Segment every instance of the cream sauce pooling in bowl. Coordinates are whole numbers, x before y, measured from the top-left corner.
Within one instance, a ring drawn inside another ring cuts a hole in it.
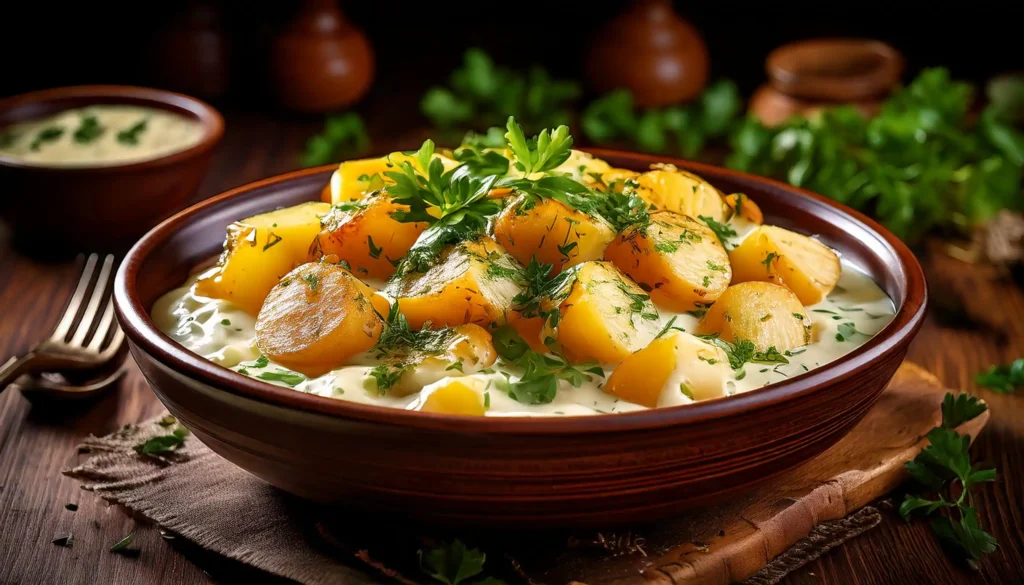
[[[60,167],[76,167],[111,166],[155,159],[185,150],[195,145],[202,139],[204,128],[200,122],[182,115],[161,109],[130,105],[111,104],[90,106],[63,111],[45,118],[14,124],[0,130],[0,155],[37,165]]]
[[[303,392],[356,402],[418,411],[433,389],[443,386],[452,378],[472,379],[474,390],[482,394],[487,416],[563,416],[619,413],[640,410],[646,407],[625,401],[600,389],[608,378],[594,377],[577,388],[561,380],[554,401],[547,404],[524,404],[510,397],[503,387],[507,380],[516,381],[522,373],[512,364],[505,364],[500,359],[489,369],[463,375],[456,371],[445,371],[444,365],[434,367],[440,371],[428,371],[429,364],[421,365],[424,387],[421,392],[399,397],[377,392],[371,373],[376,362],[369,353],[342,367],[315,378],[305,378],[261,357],[255,341],[255,318],[226,301],[198,296],[192,288],[198,273],[181,287],[165,294],[153,307],[152,316],[157,326],[184,347],[209,360],[249,376]],[[787,364],[748,363],[723,382],[723,395],[742,393],[798,376],[840,358],[862,345],[886,326],[895,315],[892,302],[870,277],[849,263],[843,261],[841,278],[836,288],[822,302],[805,308],[813,325],[811,344],[786,353]],[[675,318],[672,325],[694,333],[699,319],[690,313],[675,313],[659,308],[662,325]],[[692,399],[675,390],[680,381],[669,379],[658,407],[691,403]],[[736,226],[741,233],[748,231],[749,226]],[[611,373],[613,367],[605,366],[606,375]]]

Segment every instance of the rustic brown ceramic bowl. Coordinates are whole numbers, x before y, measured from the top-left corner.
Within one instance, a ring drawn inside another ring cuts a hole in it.
[[[215,147],[222,137],[224,125],[222,117],[214,108],[195,98],[162,90],[138,87],[97,85],[60,88],[28,93],[0,100],[0,127],[50,115],[66,110],[96,104],[132,104],[171,111],[200,121],[206,127],[202,140],[188,149],[155,159],[118,165],[85,167],[55,167],[25,162],[0,154],[0,216],[8,223],[22,249],[48,253],[66,250],[71,254],[86,251],[115,250],[120,246],[126,248],[141,235],[185,205],[206,174]]]
[[[514,526],[609,524],[655,518],[726,498],[822,452],[849,431],[874,403],[902,361],[925,313],[926,287],[921,267],[907,247],[875,222],[826,198],[774,181],[706,165],[611,151],[593,150],[613,165],[641,170],[653,162],[671,162],[701,175],[726,192],[745,192],[757,202],[770,222],[816,235],[873,276],[899,308],[895,319],[868,343],[827,366],[759,390],[684,406],[617,415],[549,418],[488,418],[434,414],[377,407],[301,393],[245,377],[191,353],[156,329],[148,313],[157,297],[184,282],[191,268],[220,252],[226,224],[263,211],[316,199],[336,166],[298,171],[235,189],[178,213],[142,238],[123,261],[115,283],[115,305],[133,355],[161,401],[204,443],[230,461],[282,489],[318,501],[350,504],[424,520]]]

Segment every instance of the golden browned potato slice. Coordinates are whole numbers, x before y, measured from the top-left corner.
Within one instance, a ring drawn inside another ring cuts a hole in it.
[[[749,198],[746,194],[740,193],[735,193],[725,196],[723,199],[729,211],[729,217],[738,216],[751,223],[759,225],[763,224],[763,213],[754,201]]]
[[[701,335],[717,334],[722,339],[734,343],[741,340],[752,342],[758,351],[766,351],[772,347],[781,352],[803,346],[810,342],[811,322],[799,300],[792,292],[781,286],[766,282],[743,282],[729,287],[709,309],[698,325],[697,333]]]
[[[720,222],[724,220],[724,204],[720,193],[709,183],[697,175],[677,169],[671,165],[660,165],[660,168],[641,174],[634,179],[640,185],[636,190],[636,194],[656,208],[677,212],[694,218],[707,217]]]
[[[353,160],[341,163],[338,169],[325,189],[330,191],[322,195],[323,199],[333,204],[337,204],[361,199],[371,192],[394,182],[383,175],[390,171],[399,171],[398,166],[403,162],[410,162],[418,171],[423,172],[419,167],[415,157],[401,152],[396,152],[384,157]],[[446,171],[458,166],[459,162],[436,152],[433,157],[442,161]]]
[[[715,301],[728,286],[732,276],[728,254],[713,232],[703,223],[690,217],[669,211],[651,212],[651,224],[644,232],[632,229],[621,234],[606,248],[605,258],[612,262],[650,294],[655,303],[675,311],[690,311]]]
[[[610,262],[590,261],[573,268],[576,272],[568,294],[559,306],[560,317],[557,326],[557,340],[574,362],[595,360],[602,363],[616,364],[651,341],[660,329],[658,311],[646,293]]]
[[[216,268],[205,273],[196,283],[196,293],[203,296],[227,300],[254,316],[259,312],[265,297],[282,276],[306,261],[310,244],[320,229],[320,217],[329,211],[330,205],[317,202],[303,204],[254,216],[228,226],[224,249]]]
[[[841,263],[835,252],[823,244],[809,237],[775,226],[761,226],[749,234],[738,247],[730,252],[733,269],[733,282],[762,281],[773,282],[784,286],[793,291],[802,303],[809,306],[821,302],[835,287],[841,275]]]
[[[604,219],[581,212],[553,199],[540,199],[528,193],[517,198],[498,215],[494,227],[494,237],[512,256],[526,266],[534,256],[541,263],[553,265],[555,272],[560,272],[563,268],[590,260],[600,259],[606,246],[615,236],[613,229]]]
[[[502,246],[488,236],[475,241],[462,242],[443,251],[437,261],[426,273],[407,275],[390,283],[386,291],[399,303],[400,309],[414,329],[420,329],[427,321],[438,327],[473,323],[486,327],[495,327],[506,323],[516,295],[521,292],[520,279],[521,266]]]
[[[377,341],[382,332],[383,322],[366,293],[367,287],[342,267],[327,263],[307,263],[287,274],[268,296],[257,318],[255,327],[257,345],[261,352],[273,361],[311,377],[316,377],[342,365],[355,355],[370,349]]]
[[[732,378],[728,358],[722,349],[690,334],[678,331],[670,331],[629,356],[613,370],[603,390],[625,400],[651,408],[684,404],[694,401],[723,396],[725,392],[726,382]]]
[[[408,206],[397,204],[382,191],[358,201],[335,205],[322,221],[323,228],[314,240],[309,252],[311,260],[316,260],[323,256],[332,254],[349,263],[352,272],[359,276],[387,280],[395,271],[394,263],[404,256],[428,226],[425,222],[400,222],[390,215],[396,211],[408,211]]]

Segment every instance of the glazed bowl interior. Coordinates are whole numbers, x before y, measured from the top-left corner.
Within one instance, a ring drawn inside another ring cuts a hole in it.
[[[669,162],[703,176],[724,193],[744,192],[763,209],[766,222],[813,235],[840,252],[842,257],[870,275],[891,298],[897,310],[896,318],[875,337],[842,358],[802,375],[749,392],[688,405],[606,416],[569,416],[553,419],[514,417],[498,419],[417,412],[360,404],[302,393],[258,381],[209,362],[183,348],[156,328],[148,314],[157,298],[186,280],[193,268],[207,262],[221,251],[226,226],[231,222],[280,207],[316,200],[336,166],[319,167],[272,178],[228,192],[178,214],[145,236],[129,254],[119,274],[117,289],[118,311],[129,338],[163,362],[219,388],[280,405],[344,417],[418,427],[445,428],[501,433],[566,433],[598,431],[622,425],[633,428],[662,426],[721,417],[817,391],[866,369],[876,359],[907,345],[922,321],[926,293],[923,273],[912,253],[897,238],[866,217],[825,198],[785,184],[708,165],[606,150],[590,149],[597,156],[618,167],[646,170],[652,162]]]

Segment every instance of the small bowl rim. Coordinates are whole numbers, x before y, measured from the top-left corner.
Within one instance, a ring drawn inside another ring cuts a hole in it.
[[[219,111],[209,104],[195,97],[167,90],[140,86],[120,85],[77,85],[32,91],[0,99],[0,113],[29,104],[70,100],[93,99],[95,104],[112,104],[125,103],[129,100],[152,104],[156,108],[167,110],[168,106],[178,112],[185,111],[202,124],[203,132],[201,140],[188,148],[158,157],[118,164],[57,166],[23,161],[17,158],[0,154],[0,166],[16,169],[62,173],[79,173],[98,174],[140,170],[168,166],[199,156],[215,147],[223,137],[225,122]]]
[[[702,401],[693,404],[606,415],[583,415],[552,417],[483,417],[429,413],[359,403],[300,392],[244,376],[187,350],[156,327],[139,298],[136,288],[138,273],[144,261],[192,217],[227,200],[244,198],[250,191],[337,169],[337,165],[326,165],[289,172],[237,187],[187,208],[154,227],[131,248],[119,268],[113,289],[116,314],[131,344],[164,366],[211,388],[288,409],[294,409],[341,419],[426,429],[505,435],[556,435],[643,430],[704,422],[758,410],[833,387],[843,380],[863,373],[875,360],[909,342],[923,323],[928,297],[924,271],[909,248],[892,233],[859,212],[820,195],[778,181],[707,164],[671,158],[606,149],[586,148],[594,156],[627,158],[642,163],[666,163],[681,166],[697,174],[730,175],[737,179],[752,180],[815,200],[843,214],[879,236],[898,260],[898,274],[906,280],[906,298],[890,323],[866,343],[829,364],[793,378],[744,393]]]

